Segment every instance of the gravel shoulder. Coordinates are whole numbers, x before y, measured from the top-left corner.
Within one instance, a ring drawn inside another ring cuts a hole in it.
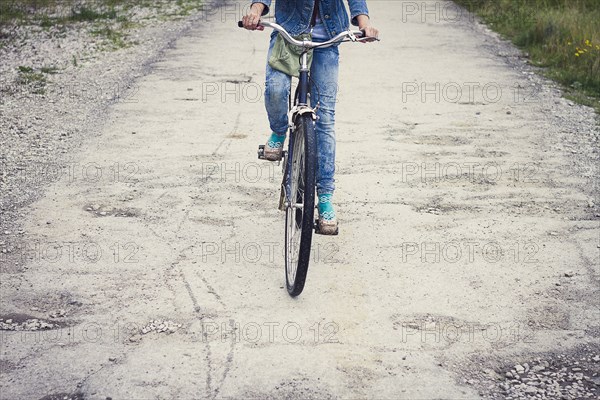
[[[7,25],[2,27],[0,54],[0,155],[2,166],[0,173],[0,212],[0,231],[4,233],[4,245],[15,244],[23,233],[18,222],[25,215],[20,211],[38,198],[48,186],[66,176],[74,179],[94,173],[94,166],[75,166],[73,162],[82,143],[98,134],[107,117],[106,108],[116,103],[137,102],[138,90],[135,79],[148,73],[149,67],[174,41],[193,25],[210,15],[210,5],[201,10],[186,8],[189,2],[157,1],[152,6],[116,7],[116,20],[72,22],[43,27],[40,22],[44,15],[55,18],[70,14],[71,6],[38,10],[28,23]],[[90,9],[95,9],[96,1],[80,1],[81,7],[91,4]],[[104,31],[115,32],[111,37]]]
[[[342,232],[337,238],[316,237],[307,288],[297,300],[286,295],[281,264],[282,217],[276,209],[280,168],[254,159],[268,128],[261,97],[268,35],[238,30],[233,21],[242,3],[230,2],[206,19],[197,14],[178,21],[162,22],[138,31],[140,45],[104,54],[84,65],[52,76],[57,82],[98,82],[100,88],[126,87],[115,96],[71,99],[52,91],[44,97],[10,92],[2,101],[2,213],[0,303],[0,398],[41,399],[218,398],[387,399],[564,399],[596,398],[600,391],[599,268],[600,262],[599,133],[596,113],[563,99],[559,88],[537,75],[518,51],[466,14],[454,21],[422,13],[452,3],[428,1],[426,9],[407,14],[402,2],[370,2],[373,16],[385,39],[373,46],[343,46],[337,116],[338,156],[336,197]],[[13,71],[21,64],[40,66],[56,53],[46,39],[33,39],[31,47],[47,49],[40,61],[11,53],[1,71]],[[30,172],[31,166],[57,165],[62,173]],[[73,32],[65,45],[84,46]]]

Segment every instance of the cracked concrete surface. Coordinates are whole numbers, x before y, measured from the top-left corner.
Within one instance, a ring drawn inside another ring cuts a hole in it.
[[[598,175],[591,141],[579,140],[577,161],[564,145],[566,135],[578,133],[571,109],[546,82],[534,100],[520,101],[510,89],[535,83],[497,52],[506,46],[467,19],[458,23],[402,18],[401,2],[370,2],[370,9],[384,40],[374,45],[344,45],[341,49],[340,89],[337,114],[338,164],[336,201],[341,229],[340,237],[316,237],[306,290],[298,299],[289,298],[283,286],[283,217],[277,210],[280,167],[256,160],[256,148],[269,132],[261,98],[268,34],[238,30],[233,20],[214,18],[188,32],[137,83],[136,102],[114,104],[99,136],[90,138],[80,151],[76,179],[65,178],[48,187],[44,196],[26,209],[25,229],[30,246],[26,268],[2,273],[2,314],[23,313],[42,318],[44,310],[66,309],[60,329],[32,332],[2,332],[1,399],[36,399],[54,393],[78,393],[89,399],[295,398],[470,399],[487,395],[485,386],[462,379],[476,370],[495,367],[498,360],[524,359],[535,352],[566,352],[582,343],[598,344],[598,269],[599,223],[597,189],[589,183]],[[503,92],[500,96],[475,90],[473,99],[454,101],[457,88],[473,82]],[[139,334],[139,329],[156,318],[182,324],[175,332]]]

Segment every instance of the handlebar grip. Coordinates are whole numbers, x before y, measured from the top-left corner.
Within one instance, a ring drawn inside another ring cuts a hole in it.
[[[244,26],[242,21],[238,21],[237,25],[238,25],[239,28],[243,28]]]

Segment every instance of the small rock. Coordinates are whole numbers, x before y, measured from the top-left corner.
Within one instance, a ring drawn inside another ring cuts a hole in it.
[[[141,335],[134,335],[129,338],[130,342],[138,342],[142,339]]]
[[[564,273],[565,278],[566,277],[570,277],[569,278],[574,276],[575,275],[573,271],[568,271]]]
[[[518,364],[514,366],[514,370],[515,369],[517,373],[521,374],[525,372],[525,368],[522,365]]]

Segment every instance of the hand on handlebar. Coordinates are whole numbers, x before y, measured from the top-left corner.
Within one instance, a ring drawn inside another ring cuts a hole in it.
[[[260,21],[260,18],[264,9],[264,5],[261,3],[254,3],[251,8],[249,13],[242,18],[242,24],[245,29],[250,30],[264,30],[263,26],[258,25]]]
[[[371,25],[369,15],[361,14],[356,17],[358,24],[360,30],[364,32],[364,39],[360,41],[364,43],[376,41],[378,40],[379,31]]]
[[[378,40],[379,31],[375,28],[371,26],[366,26],[360,28],[364,35],[362,40],[360,40],[362,43],[373,42]]]

